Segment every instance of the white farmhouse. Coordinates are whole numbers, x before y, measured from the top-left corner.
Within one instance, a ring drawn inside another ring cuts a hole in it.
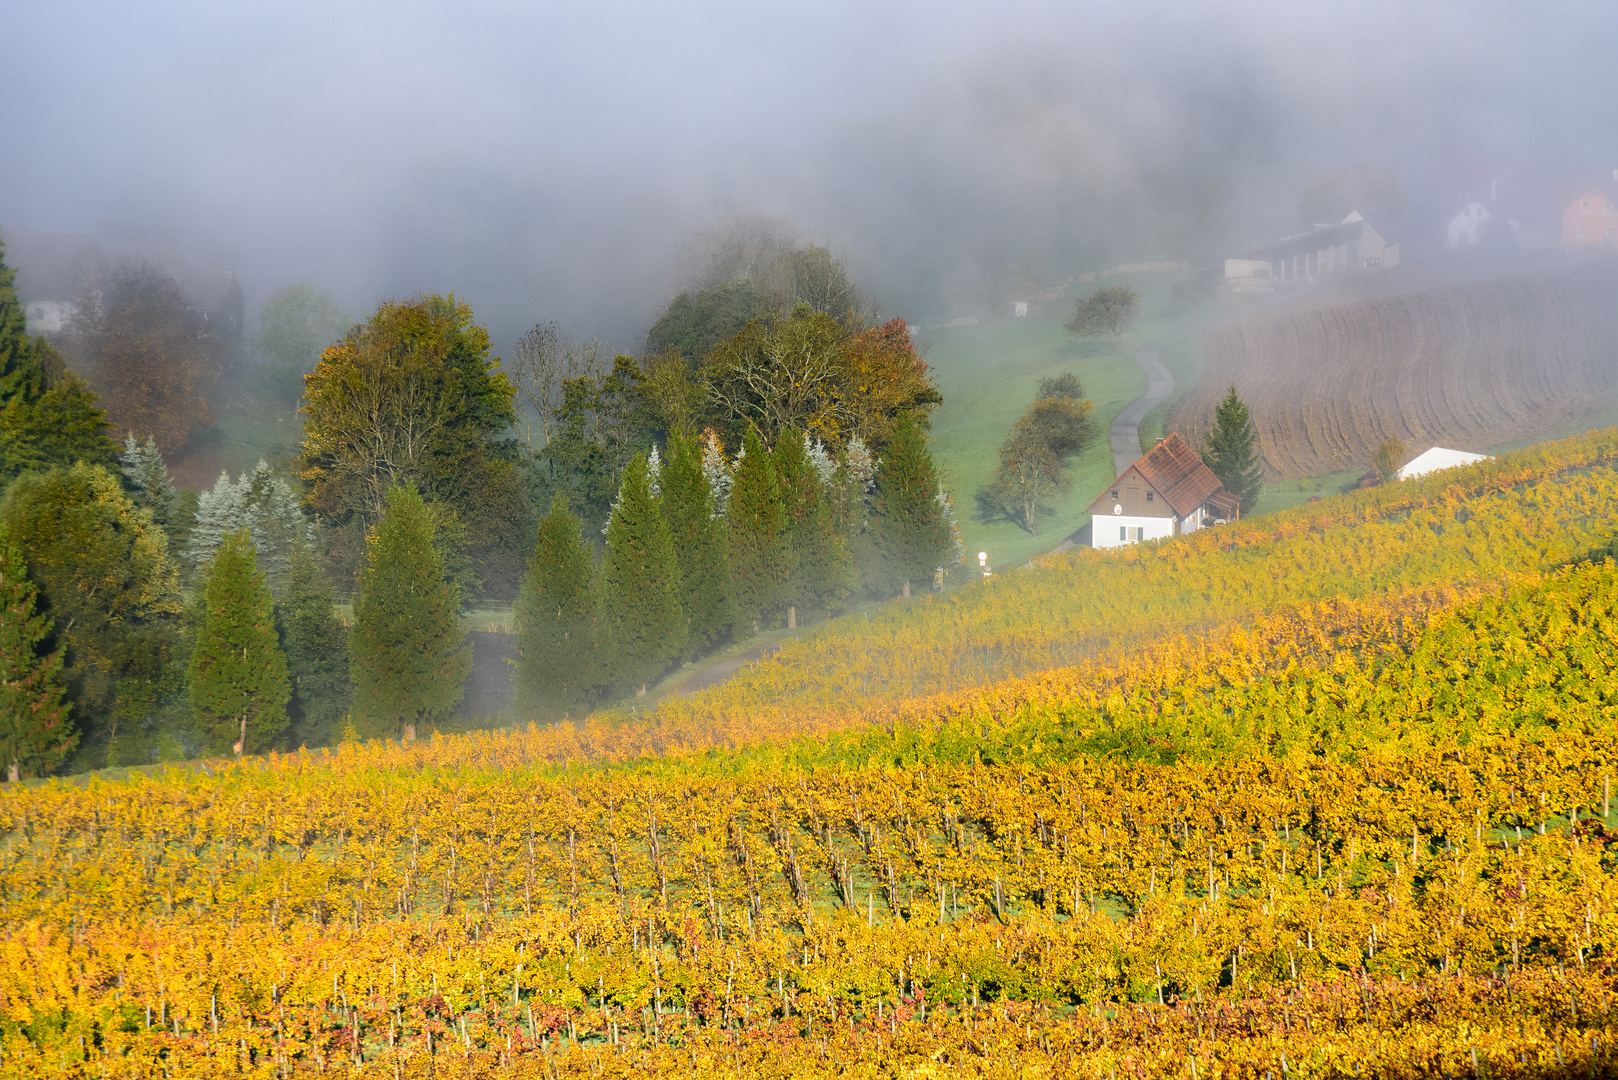
[[[1092,518],[1092,547],[1101,548],[1116,547],[1144,540],[1160,539],[1235,520],[1239,513],[1239,500],[1223,490],[1220,481],[1188,444],[1176,434],[1170,434],[1120,475],[1088,508]]]
[[[1492,219],[1490,212],[1482,203],[1474,201],[1462,208],[1450,221],[1448,226],[1447,245],[1451,249],[1477,246],[1482,238],[1484,223]]]

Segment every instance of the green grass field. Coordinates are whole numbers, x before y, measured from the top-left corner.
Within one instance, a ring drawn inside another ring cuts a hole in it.
[[[1074,297],[1086,296],[1097,285],[1074,285],[1068,303],[1038,317],[990,319],[973,326],[923,331],[916,340],[934,370],[944,402],[933,414],[932,449],[945,483],[954,498],[970,563],[978,551],[987,551],[993,567],[1011,567],[1052,549],[1089,521],[1084,511],[1115,474],[1107,431],[1114,417],[1147,390],[1147,378],[1134,361],[1135,349],[1157,338],[1183,330],[1184,316],[1169,310],[1169,290],[1175,274],[1159,273],[1110,277],[1105,285],[1126,284],[1142,295],[1141,319],[1114,355],[1092,355],[1094,343],[1081,343],[1062,330]],[[975,495],[988,484],[996,468],[998,448],[1016,419],[1032,400],[1039,380],[1066,370],[1077,375],[1094,404],[1099,433],[1094,443],[1070,463],[1071,493],[1051,502],[1051,512],[1041,519],[1038,533],[1032,535],[1018,522],[980,517]]]

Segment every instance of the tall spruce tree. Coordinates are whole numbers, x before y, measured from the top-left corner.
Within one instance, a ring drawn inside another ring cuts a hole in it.
[[[826,485],[827,503],[832,515],[833,523],[849,552],[848,580],[852,591],[870,591],[879,576],[880,560],[876,555],[875,531],[871,523],[871,496],[874,486],[877,464],[864,441],[856,435],[844,446],[833,464],[833,470]]]
[[[730,574],[729,539],[726,523],[718,513],[704,468],[703,447],[693,439],[675,433],[668,439],[667,458],[660,475],[662,513],[669,530],[678,566],[679,600],[688,628],[684,655],[690,658],[700,656],[729,634],[736,617]]]
[[[294,549],[312,540],[311,526],[301,507],[297,494],[285,476],[276,475],[264,459],[260,459],[251,474],[245,474],[238,483],[243,490],[244,509],[252,527],[252,534],[260,563],[273,590],[280,590],[286,583]]]
[[[0,400],[8,401],[18,395],[31,391],[42,391],[43,373],[40,369],[35,343],[26,333],[26,314],[15,287],[16,270],[6,265],[4,255],[4,240],[0,237]]]
[[[517,631],[517,657],[513,682],[514,698],[519,709],[530,714],[552,715],[570,710],[586,700],[595,684],[599,642],[598,617],[591,558],[582,537],[582,522],[569,511],[563,494],[556,492],[548,515],[539,523],[538,540],[513,608]]]
[[[257,569],[251,541],[245,530],[225,534],[208,569],[201,624],[197,632],[189,667],[189,697],[194,715],[214,752],[232,748],[237,756],[273,746],[288,724],[286,705],[291,695],[287,662],[278,642],[271,596],[264,577]]]
[[[290,555],[287,584],[276,607],[281,644],[287,660],[292,687],[289,715],[293,745],[328,746],[338,741],[349,706],[352,689],[349,671],[348,630],[334,610],[333,596],[313,554],[304,544],[297,544]]]
[[[232,532],[245,529],[251,532],[256,522],[256,515],[252,515],[246,500],[246,485],[232,481],[228,471],[222,471],[212,488],[200,492],[194,517],[188,534],[187,559],[199,570],[203,569],[213,558],[224,537]]]
[[[353,682],[352,719],[360,735],[416,737],[417,726],[446,718],[461,701],[472,658],[458,614],[457,588],[446,579],[443,556],[433,546],[434,526],[428,509],[414,485],[395,486],[387,492],[384,515],[368,534],[368,560],[358,579],[354,625],[349,638],[350,669]]]
[[[36,588],[28,578],[25,561],[0,528],[0,758],[12,783],[24,775],[41,776],[57,768],[77,743],[65,694],[62,648],[44,652],[53,633],[50,616],[36,612]]]
[[[234,482],[227,471],[221,473],[212,489],[201,492],[187,528],[187,558],[200,569],[210,558],[225,534],[245,527],[253,540],[259,561],[273,590],[279,591],[285,584],[294,547],[310,540],[310,525],[289,482],[274,473],[262,459],[251,473],[244,472]]]
[[[937,569],[953,561],[954,537],[938,496],[940,482],[922,430],[908,411],[897,418],[893,434],[876,473],[873,513],[888,589],[900,589],[908,596],[913,586],[930,583]]]
[[[602,568],[601,615],[605,645],[607,685],[629,687],[646,684],[667,666],[685,644],[687,625],[679,604],[678,567],[670,534],[652,490],[648,457],[642,453],[631,460],[624,472],[621,487],[608,524]]]
[[[791,578],[789,602],[801,609],[834,609],[847,597],[849,557],[846,538],[837,527],[835,516],[826,494],[813,446],[805,435],[790,429],[784,431],[771,453],[787,517],[787,539],[797,559]]]
[[[153,438],[148,436],[143,446],[131,432],[126,437],[120,460],[124,476],[134,490],[134,502],[149,511],[159,526],[168,530],[175,490],[162,455]]]
[[[29,575],[39,589],[40,608],[52,617],[60,643],[65,645],[65,679],[88,755],[90,748],[107,748],[107,758],[83,761],[84,768],[116,763],[118,733],[148,722],[183,683],[184,663],[171,663],[170,652],[178,636],[182,607],[176,571],[168,556],[167,538],[145,511],[134,506],[120,479],[101,467],[80,463],[18,477],[0,500],[0,518],[27,562]]]
[[[117,447],[107,435],[108,422],[93,393],[77,375],[67,370],[60,356],[45,338],[31,338],[26,332],[25,312],[15,289],[15,269],[5,265],[3,240],[0,240],[0,480],[10,479],[25,470],[40,469],[82,461],[106,467],[117,467]]]
[[[791,580],[797,561],[788,536],[788,518],[776,470],[755,429],[748,428],[735,470],[727,503],[730,543],[730,557],[738,626],[755,630],[782,615],[789,603]]]
[[[516,596],[516,669],[513,673],[513,695],[521,711],[548,717],[568,710],[587,700],[594,686],[600,640],[591,556],[584,545],[583,524],[568,509],[568,504],[559,491],[550,499],[550,512],[539,520],[539,538]]]
[[[1258,442],[1258,433],[1247,406],[1237,395],[1235,386],[1231,385],[1226,396],[1216,408],[1215,424],[1206,437],[1202,458],[1220,481],[1226,491],[1240,500],[1240,512],[1245,515],[1250,512],[1262,490],[1263,474]]]

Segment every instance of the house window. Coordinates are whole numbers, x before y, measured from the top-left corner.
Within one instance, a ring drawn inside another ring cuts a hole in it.
[[[1615,237],[1615,227],[1610,225],[1606,227],[1605,235],[1607,240],[1612,241]]]
[[[1146,493],[1146,501],[1150,503],[1154,501],[1154,493],[1149,490]]]
[[[1128,527],[1120,526],[1120,542],[1126,542],[1128,539]]]
[[[1587,230],[1585,225],[1581,224],[1577,226],[1577,237],[1581,239],[1585,238],[1587,234]]]
[[[1587,199],[1581,200],[1580,207],[1580,212],[1587,214],[1590,212],[1590,201]]]
[[[1144,527],[1134,527],[1130,530],[1132,534],[1131,539],[1135,541],[1140,541],[1144,539],[1143,535],[1144,531]]]
[[[1119,498],[1119,492],[1116,488],[1111,491],[1111,496],[1114,501],[1117,501]]]
[[[1613,215],[1615,211],[1614,205],[1611,200],[1604,200],[1603,209],[1603,213],[1607,215]]]

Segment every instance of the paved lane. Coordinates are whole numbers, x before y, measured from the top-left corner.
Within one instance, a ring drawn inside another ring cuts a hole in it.
[[[1136,354],[1136,362],[1148,374],[1149,384],[1146,394],[1122,411],[1113,422],[1110,429],[1110,441],[1115,460],[1115,475],[1119,475],[1138,459],[1142,453],[1138,429],[1140,420],[1175,389],[1175,380],[1160,360],[1161,338],[1140,348]]]

